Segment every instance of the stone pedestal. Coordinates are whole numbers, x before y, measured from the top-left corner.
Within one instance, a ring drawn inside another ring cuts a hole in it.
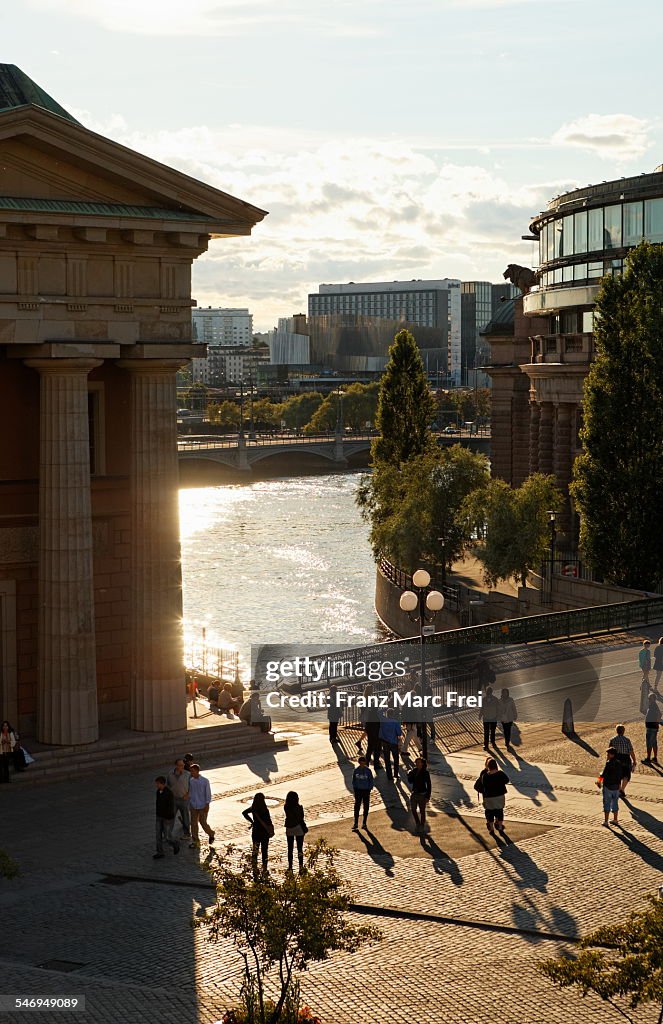
[[[40,372],[39,595],[38,638],[38,694],[37,737],[40,742],[63,745],[91,743],[98,739],[98,724],[94,616],[87,375],[100,360],[64,359],[26,360],[27,365]]]
[[[186,724],[186,701],[183,650],[181,572],[179,532],[177,440],[176,427],[176,373],[181,360],[122,360],[118,365],[129,371],[131,386],[131,655],[130,726],[137,731],[154,732],[183,728]]]

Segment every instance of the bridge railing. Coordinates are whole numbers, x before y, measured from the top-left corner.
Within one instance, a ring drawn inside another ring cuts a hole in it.
[[[410,590],[413,586],[412,576],[405,571],[395,566],[382,556],[379,560],[379,568],[382,574],[393,584],[403,590]],[[451,603],[453,607],[457,609],[460,599],[460,587],[444,583],[432,577],[429,588],[441,592],[444,596],[446,601]]]

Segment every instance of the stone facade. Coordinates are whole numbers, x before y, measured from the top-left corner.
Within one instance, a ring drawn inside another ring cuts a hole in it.
[[[8,66],[0,66],[0,283],[0,369],[2,434],[7,442],[0,448],[0,711],[21,729],[50,744],[86,744],[97,739],[99,720],[117,719],[145,732],[173,729],[185,724],[177,486],[175,372],[205,348],[191,343],[191,262],[207,248],[209,238],[248,234],[264,212],[86,130],[42,94],[44,106],[16,99],[16,90],[2,92]]]
[[[592,335],[559,336],[544,334],[532,336],[532,321],[523,314],[523,297],[519,296],[505,309],[503,315],[493,319],[484,332],[491,348],[491,364],[487,369],[492,381],[492,423],[491,454],[492,474],[517,487],[532,473],[553,474],[562,493],[568,495],[574,460],[580,449],[578,437],[582,419],[583,384],[593,355]],[[558,515],[557,526],[560,539],[573,549],[577,542],[576,517],[568,497]],[[547,331],[547,325],[538,320],[536,329]]]

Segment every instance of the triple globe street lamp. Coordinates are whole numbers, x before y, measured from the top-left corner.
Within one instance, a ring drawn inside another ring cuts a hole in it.
[[[430,589],[431,578],[429,573],[423,569],[417,569],[412,576],[413,589],[404,591],[400,597],[399,603],[401,610],[408,614],[411,621],[418,623],[420,640],[420,664],[421,668],[420,687],[424,712],[426,709],[427,684],[425,668],[425,648],[424,637],[434,632],[434,628],[431,624],[436,614],[441,611],[444,606],[444,595],[438,591]],[[428,741],[427,718],[425,713],[422,717],[422,752],[424,759],[428,758]]]

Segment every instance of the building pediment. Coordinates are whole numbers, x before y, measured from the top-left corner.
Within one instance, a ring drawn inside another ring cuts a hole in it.
[[[51,219],[71,213],[98,218],[122,216],[122,207],[126,208],[125,215],[134,219],[161,217],[202,222],[200,230],[212,236],[249,234],[252,227],[267,214],[262,210],[93,132],[81,125],[34,104],[0,110],[0,214],[3,220],[17,220],[29,200],[31,212],[43,212]],[[79,204],[79,209],[68,209],[67,204]],[[38,210],[40,199],[45,210]]]

